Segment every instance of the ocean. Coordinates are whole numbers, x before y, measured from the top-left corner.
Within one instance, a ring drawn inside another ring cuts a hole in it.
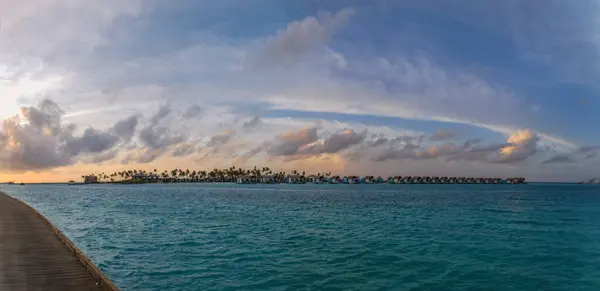
[[[0,185],[1,190],[28,203],[46,216],[87,254],[121,290],[489,290],[600,290],[600,185],[539,184],[519,185],[270,185],[180,184],[176,185],[92,185],[78,186],[56,185]]]

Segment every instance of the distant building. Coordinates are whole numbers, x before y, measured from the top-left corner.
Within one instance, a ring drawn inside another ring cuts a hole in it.
[[[305,182],[302,176],[298,175],[288,175],[286,178],[286,183],[291,184],[300,184]]]
[[[98,177],[94,175],[89,175],[91,176],[85,176],[84,178],[84,182],[85,184],[89,184],[98,183]]]
[[[319,184],[325,183],[327,181],[325,177],[324,176],[310,175],[311,176],[307,177],[307,181],[310,183]]]
[[[366,176],[361,178],[361,183],[366,184],[371,184],[376,183],[375,178],[372,176]]]

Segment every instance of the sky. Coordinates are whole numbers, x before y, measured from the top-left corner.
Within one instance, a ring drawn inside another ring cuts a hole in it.
[[[96,1],[61,0],[31,1],[0,0],[0,133],[0,181],[51,182],[78,179],[82,174],[138,169],[241,167],[265,166],[284,171],[333,172],[342,175],[523,176],[532,181],[577,181],[600,176],[600,131],[596,128],[600,121],[600,3],[596,1],[513,1],[293,0],[201,1],[116,0]]]

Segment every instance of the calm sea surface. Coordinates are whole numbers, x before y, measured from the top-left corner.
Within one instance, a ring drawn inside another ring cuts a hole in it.
[[[529,185],[271,185],[240,186],[236,185],[202,185],[82,186],[0,186],[2,190],[29,203],[53,221],[123,290],[595,290],[600,290],[600,187],[592,185],[533,184]]]

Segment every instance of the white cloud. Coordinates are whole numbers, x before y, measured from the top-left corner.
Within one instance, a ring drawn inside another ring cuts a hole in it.
[[[267,39],[264,46],[259,53],[256,61],[259,66],[266,64],[281,64],[286,65],[298,60],[304,55],[326,45],[336,30],[344,26],[355,13],[354,8],[346,8],[334,14],[327,12],[320,13],[317,17],[311,16],[299,21],[294,21],[288,24],[286,29],[281,30],[274,36]],[[338,54],[333,54],[340,65],[344,64],[343,58]]]
[[[5,61],[7,57],[20,59],[43,58],[54,56],[63,49],[68,49],[72,57],[74,52],[86,52],[98,45],[107,44],[108,40],[105,34],[106,29],[110,28],[119,17],[135,17],[141,13],[142,5],[142,0],[121,1],[117,0],[111,0],[99,2],[95,2],[72,0],[53,0],[37,1],[1,0],[0,5],[0,17],[1,21],[0,38],[0,59]]]

